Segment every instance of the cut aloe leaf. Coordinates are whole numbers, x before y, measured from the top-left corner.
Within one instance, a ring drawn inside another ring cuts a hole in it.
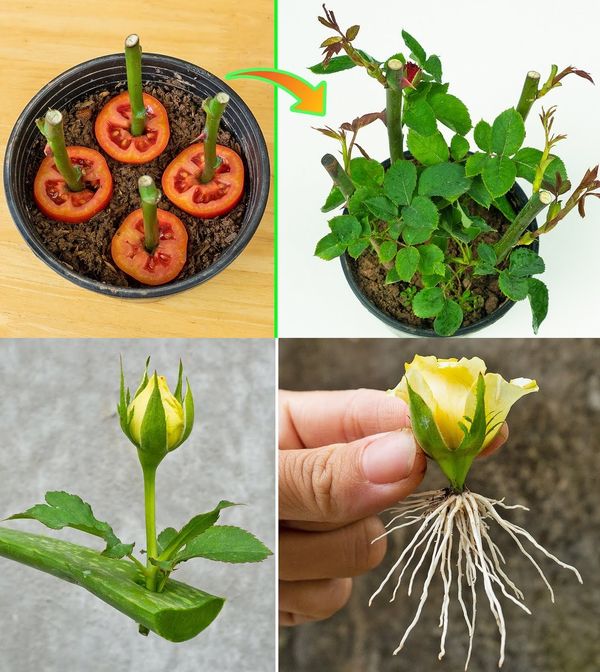
[[[35,568],[82,587],[149,630],[172,642],[181,642],[193,638],[213,622],[219,613],[225,600],[174,580],[168,580],[162,593],[155,593],[147,590],[141,573],[132,563],[103,556],[92,549],[68,542],[40,535],[22,532],[0,527],[0,555]]]

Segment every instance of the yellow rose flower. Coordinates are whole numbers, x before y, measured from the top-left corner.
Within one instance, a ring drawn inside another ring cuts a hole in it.
[[[142,445],[142,423],[152,394],[155,388],[155,378],[157,379],[161,400],[165,415],[167,433],[166,438],[166,444],[168,452],[177,446],[182,436],[184,428],[184,413],[182,405],[171,393],[164,376],[153,376],[148,379],[147,384],[131,403],[128,410],[131,415],[131,419],[129,427],[131,436],[136,443]]]
[[[486,363],[479,358],[439,359],[434,356],[425,357],[416,355],[411,363],[405,364],[405,375],[395,389],[387,392],[402,399],[409,405],[415,433],[424,450],[437,461],[448,476],[452,473],[451,481],[463,481],[474,457],[494,439],[514,403],[523,396],[538,390],[536,381],[524,378],[515,379],[508,382],[497,373],[486,373]],[[475,427],[476,412],[481,421]],[[431,416],[434,426],[428,421]],[[478,391],[481,398],[478,405]]]

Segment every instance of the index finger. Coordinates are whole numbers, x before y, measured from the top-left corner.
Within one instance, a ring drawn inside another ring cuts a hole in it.
[[[279,449],[290,449],[313,448],[336,443],[348,443],[371,435],[393,431],[410,426],[405,402],[380,390],[358,389],[359,390],[299,392],[280,391],[279,428]]]

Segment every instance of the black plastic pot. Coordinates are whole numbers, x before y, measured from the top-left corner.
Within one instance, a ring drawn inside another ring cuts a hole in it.
[[[356,297],[367,310],[395,332],[421,337],[440,337],[432,328],[417,327],[401,322],[381,309],[370,300],[361,290],[352,265],[355,261],[347,254],[343,254],[340,259],[344,275]],[[461,336],[476,332],[494,323],[506,314],[513,306],[515,302],[507,299],[492,313],[485,316],[480,320],[467,326],[461,326],[453,336]],[[528,201],[526,194],[516,182],[506,196],[516,212],[520,211]],[[539,248],[539,239],[536,239],[529,248],[537,252]],[[527,230],[534,231],[538,228],[537,221],[533,220]],[[387,169],[391,163],[387,160],[383,165]],[[406,158],[411,158],[409,153]]]
[[[214,75],[195,65],[179,59],[159,54],[145,53],[143,59],[142,74],[144,81],[176,87],[201,98],[214,95],[220,91],[226,91],[231,98],[222,126],[235,136],[240,145],[246,171],[245,192],[246,211],[238,237],[212,266],[191,277],[155,287],[125,288],[90,279],[69,269],[46,250],[36,229],[32,224],[30,214],[36,206],[32,196],[32,184],[28,183],[26,166],[32,163],[37,166],[42,157],[31,155],[35,137],[39,132],[35,126],[35,119],[44,115],[49,107],[63,109],[91,94],[123,86],[126,78],[124,54],[116,54],[100,57],[80,64],[63,73],[44,86],[27,105],[16,122],[8,142],[4,165],[4,186],[10,212],[21,234],[37,256],[60,275],[81,287],[108,295],[126,298],[152,298],[177,293],[205,282],[225,269],[244,249],[256,231],[265,209],[270,186],[270,166],[265,140],[254,116],[242,99],[227,85]]]

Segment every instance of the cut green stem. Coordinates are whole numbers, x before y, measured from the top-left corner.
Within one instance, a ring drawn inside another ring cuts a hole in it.
[[[351,179],[339,162],[332,154],[327,154],[322,157],[321,162],[323,166],[330,176],[334,183],[340,190],[345,198],[347,199],[354,193],[355,189]]]
[[[82,191],[85,187],[81,170],[78,166],[74,166],[69,159],[66,147],[64,135],[63,118],[60,110],[49,109],[44,118],[37,119],[36,124],[41,133],[45,136],[48,143],[52,151],[55,165],[71,191],[76,192]]]
[[[387,82],[386,93],[386,121],[391,163],[404,158],[402,123],[402,108],[403,96],[401,83],[404,67],[403,63],[397,59],[390,59],[387,63],[387,74],[386,78]]]
[[[142,175],[138,181],[138,186],[141,199],[141,205],[143,214],[144,230],[144,245],[146,250],[150,255],[154,252],[159,243],[159,228],[157,211],[158,211],[157,205],[161,197],[161,193],[156,187],[153,178],[147,175]]]
[[[533,104],[538,98],[540,79],[541,76],[539,72],[535,71],[528,71],[523,87],[519,101],[516,108],[525,122]]]
[[[152,564],[150,560],[158,558],[157,538],[156,533],[155,493],[156,467],[151,467],[147,466],[143,467],[144,489],[145,512],[147,565],[146,570],[146,588],[151,591],[157,592],[157,577],[158,567]]]
[[[138,35],[132,34],[125,39],[125,53],[127,82],[129,97],[131,108],[131,122],[130,131],[133,136],[139,136],[144,133],[146,126],[147,115],[143,100],[142,81],[142,52]]]
[[[536,216],[546,208],[554,199],[553,195],[548,191],[543,190],[534,193],[496,244],[494,248],[496,253],[498,262],[502,261],[518,243],[518,241]]]
[[[205,100],[203,104],[203,108],[206,114],[206,119],[204,133],[204,156],[205,164],[200,178],[202,183],[208,183],[214,178],[214,174],[220,163],[216,154],[217,137],[221,119],[230,98],[228,94],[220,91],[214,98]]]
[[[147,629],[170,641],[177,642],[188,640],[195,636],[210,624],[221,610],[224,600],[182,583],[169,579],[162,593],[149,592],[144,585],[143,576],[133,564],[126,560],[118,560],[101,555],[98,551],[79,545],[45,536],[22,532],[0,527],[0,556],[22,563],[82,587]],[[14,600],[18,599],[19,588],[15,587]]]

